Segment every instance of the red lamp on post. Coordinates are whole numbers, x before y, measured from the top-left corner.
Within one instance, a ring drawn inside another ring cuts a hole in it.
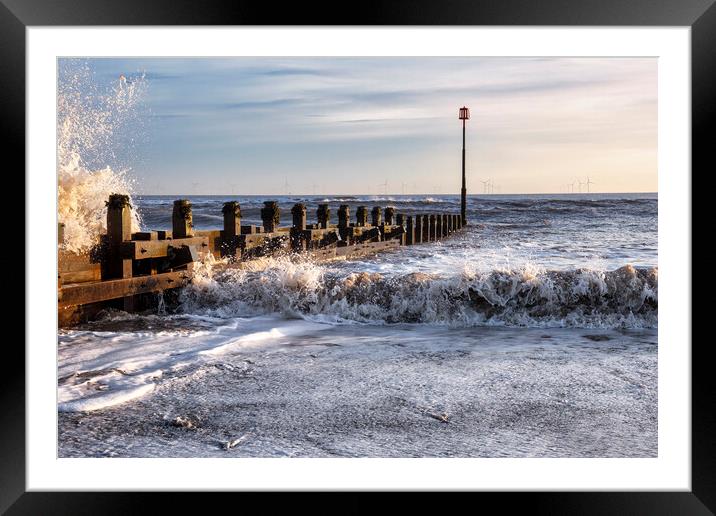
[[[465,136],[466,120],[470,119],[470,109],[464,106],[459,109],[459,118],[462,122],[463,135],[462,142],[462,177],[461,200],[461,217],[463,226],[467,224],[466,213],[466,185],[465,162]]]

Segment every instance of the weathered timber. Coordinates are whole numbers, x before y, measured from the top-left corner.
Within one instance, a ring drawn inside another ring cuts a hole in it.
[[[323,203],[318,205],[317,212],[316,212],[318,223],[320,229],[328,229],[330,222],[330,209],[328,203]]]
[[[170,248],[177,248],[183,246],[197,247],[205,251],[209,251],[209,237],[197,237],[181,238],[166,240],[133,241],[122,242],[122,257],[130,259],[139,260],[153,258],[161,258],[167,256]]]
[[[435,218],[435,239],[437,240],[441,240],[443,235],[442,234],[442,215],[436,213]]]
[[[221,247],[223,230],[216,229],[212,230],[194,230],[194,238],[199,237],[206,237],[208,240],[208,247],[202,246],[202,251],[210,251],[216,258],[220,257],[221,253]]]
[[[339,206],[338,214],[339,224],[339,228],[344,229],[350,226],[350,209],[349,205],[344,205]]]
[[[234,200],[229,202],[225,202],[222,208],[223,220],[223,229],[220,235],[219,253],[220,257],[228,257],[236,260],[238,247],[237,242],[237,237],[243,233],[243,227],[241,224],[241,211],[239,203]],[[239,253],[238,258],[241,258]]]
[[[348,257],[352,258],[371,254],[378,251],[392,249],[396,249],[400,247],[400,243],[396,240],[390,240],[386,241],[378,242],[361,243],[349,246],[341,247],[336,247],[336,257]]]
[[[131,208],[128,195],[112,194],[106,203],[107,209],[107,232],[105,240],[106,250],[103,254],[102,273],[102,279],[131,278],[133,273],[133,263],[132,259],[125,258],[122,253],[122,244],[131,239]],[[125,311],[134,311],[134,297],[125,297],[123,304]]]
[[[436,218],[435,214],[430,214],[429,217],[429,241],[435,241],[436,239]]]
[[[173,202],[172,223],[172,232],[173,238],[187,238],[193,236],[193,224],[192,205],[188,199],[180,199]]]
[[[290,230],[291,249],[295,252],[301,252],[307,250],[307,240],[310,239],[310,230],[307,230],[307,217],[306,208],[303,203],[296,203],[291,210],[293,220],[293,224]]]
[[[89,283],[65,285],[58,290],[58,307],[62,308],[77,305],[81,305],[125,297],[143,293],[156,292],[186,285],[191,276],[191,272],[187,270],[153,275],[111,280]]]
[[[158,240],[158,231],[149,231],[147,232],[136,232],[131,234],[131,240]]]
[[[394,219],[395,221],[395,208],[391,206],[389,206],[385,208],[384,213],[384,223],[387,225],[391,226],[395,224]]]
[[[242,225],[241,228],[241,234],[256,234],[261,233],[263,232],[263,228],[262,226],[250,225]]]
[[[93,265],[99,265],[101,258],[99,251],[99,247],[91,252],[78,254],[73,252],[62,250],[58,250],[58,272],[70,272],[86,270]]]
[[[413,238],[411,244],[418,244],[423,242],[423,217],[420,215],[416,215],[414,225]]]
[[[372,220],[372,226],[376,227],[381,225],[382,219],[382,210],[380,206],[374,206],[371,212]]]
[[[65,224],[63,223],[58,223],[58,235],[57,233],[58,241],[58,245],[60,245],[64,244],[64,240]]]
[[[358,235],[354,236],[355,242],[360,243],[368,242],[370,241],[374,242],[378,242],[382,240],[382,234],[379,227],[370,227],[363,231]]]
[[[167,262],[165,268],[170,269],[177,269],[200,260],[199,252],[195,246],[181,245],[183,246],[170,246],[168,249]]]
[[[408,216],[406,223],[406,232],[405,245],[415,245],[415,229],[413,220],[413,216]]]
[[[356,226],[362,227],[367,225],[368,217],[368,210],[366,206],[359,206],[356,211]]]
[[[238,235],[242,234],[241,217],[241,211],[240,204],[235,201],[224,202],[222,209],[223,219],[223,231],[222,236],[228,238],[234,237]]]
[[[265,233],[273,233],[276,229],[280,221],[280,210],[277,201],[264,201],[264,206],[261,210],[261,216]]]
[[[303,230],[305,230],[307,225],[307,213],[306,206],[302,203],[295,203],[291,210],[292,216],[293,228]]]
[[[405,245],[406,233],[406,228],[402,225],[391,225],[383,224],[379,226],[382,236],[381,240],[398,240],[401,245]]]
[[[420,217],[422,217],[423,235],[422,233],[422,242],[429,242],[430,240],[429,229],[429,215],[425,214],[424,214]]]
[[[62,272],[58,272],[58,285],[73,283],[78,283],[94,281],[100,281],[102,276],[100,264],[89,264],[89,266],[82,270]]]

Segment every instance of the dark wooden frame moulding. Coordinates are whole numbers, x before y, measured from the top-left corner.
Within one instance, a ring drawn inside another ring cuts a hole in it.
[[[173,0],[0,0],[0,94],[2,139],[6,149],[15,155],[18,168],[24,167],[25,121],[26,106],[25,89],[26,26],[194,25],[426,25],[633,26],[691,26],[692,120],[692,170],[701,170],[702,175],[716,169],[711,139],[716,123],[716,7],[713,0],[506,0],[495,1],[447,0],[361,1],[351,5],[343,2],[287,2],[279,6],[269,2],[235,0],[230,2]],[[713,514],[716,510],[714,377],[708,355],[712,342],[706,337],[692,347],[692,492],[574,492],[472,493],[480,502],[491,501],[500,504],[501,511],[518,508],[537,514]],[[25,492],[25,351],[9,340],[3,350],[6,361],[0,379],[0,415],[0,512],[11,514],[123,514],[148,512],[153,503],[160,503],[164,513],[189,509],[188,493],[131,493]],[[339,513],[373,512],[378,507],[367,493],[350,493],[338,506],[328,502],[324,494],[299,497],[291,502],[295,510],[296,502],[312,510],[331,507]],[[281,497],[244,493],[221,493],[220,498],[232,497],[235,507],[246,510],[250,502],[260,502],[262,509],[272,508]],[[452,495],[427,498],[424,493],[413,493],[410,498],[423,508],[440,512],[459,501]],[[691,171],[684,171],[684,179],[691,181]],[[685,342],[670,345],[691,345]]]

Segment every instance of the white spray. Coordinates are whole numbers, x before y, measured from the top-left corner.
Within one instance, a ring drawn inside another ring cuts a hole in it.
[[[114,80],[112,86],[103,92],[86,63],[79,63],[73,60],[63,60],[60,64],[60,75],[58,80],[57,157],[58,191],[58,221],[64,224],[64,249],[76,252],[84,252],[97,243],[99,234],[106,229],[106,213],[105,202],[111,193],[133,194],[133,189],[126,165],[119,165],[129,149],[120,149],[117,136],[120,130],[136,131],[139,121],[136,109],[145,89],[145,82],[142,77],[130,82],[123,75]],[[133,210],[133,230],[139,230],[140,220],[137,211]]]

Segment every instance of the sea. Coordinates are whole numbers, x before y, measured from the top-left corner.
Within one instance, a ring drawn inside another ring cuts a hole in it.
[[[110,309],[97,321],[58,332],[58,454],[62,457],[657,457],[658,197],[656,193],[583,193],[526,195],[469,194],[466,227],[446,240],[404,247],[358,260],[317,262],[298,256],[258,259],[239,269],[211,259],[197,267],[192,281],[169,307],[158,294],[156,310],[136,315]],[[404,195],[132,196],[137,228],[170,230],[172,202],[179,197],[191,200],[195,229],[221,228],[223,202],[239,201],[243,223],[260,225],[260,210],[265,200],[278,200],[283,225],[291,224],[290,207],[299,201],[307,206],[309,222],[315,221],[318,204],[329,203],[332,223],[336,223],[339,205],[348,204],[354,218],[357,206],[391,206],[404,215],[460,212],[459,195],[409,194]]]
[[[192,280],[170,304],[158,293],[156,307],[144,314],[106,310],[97,321],[57,331],[58,457],[654,457],[658,455],[657,393],[658,319],[657,193],[508,195],[471,193],[467,201],[468,226],[447,240],[401,248],[358,260],[323,262],[292,256],[256,259],[238,268],[211,259],[196,266]],[[263,200],[278,200],[283,224],[289,224],[292,204],[305,203],[312,222],[319,203],[329,203],[333,224],[340,205],[391,207],[406,215],[459,212],[459,197],[447,194],[270,196],[142,195],[141,153],[135,143],[147,140],[146,80],[121,77],[109,84],[94,76],[85,62],[63,62],[58,75],[57,137],[58,221],[65,224],[63,248],[68,251],[87,253],[106,229],[106,200],[111,193],[130,193],[133,230],[169,229],[174,199],[189,198],[196,229],[221,228],[223,202],[239,201],[244,224],[259,224]]]

